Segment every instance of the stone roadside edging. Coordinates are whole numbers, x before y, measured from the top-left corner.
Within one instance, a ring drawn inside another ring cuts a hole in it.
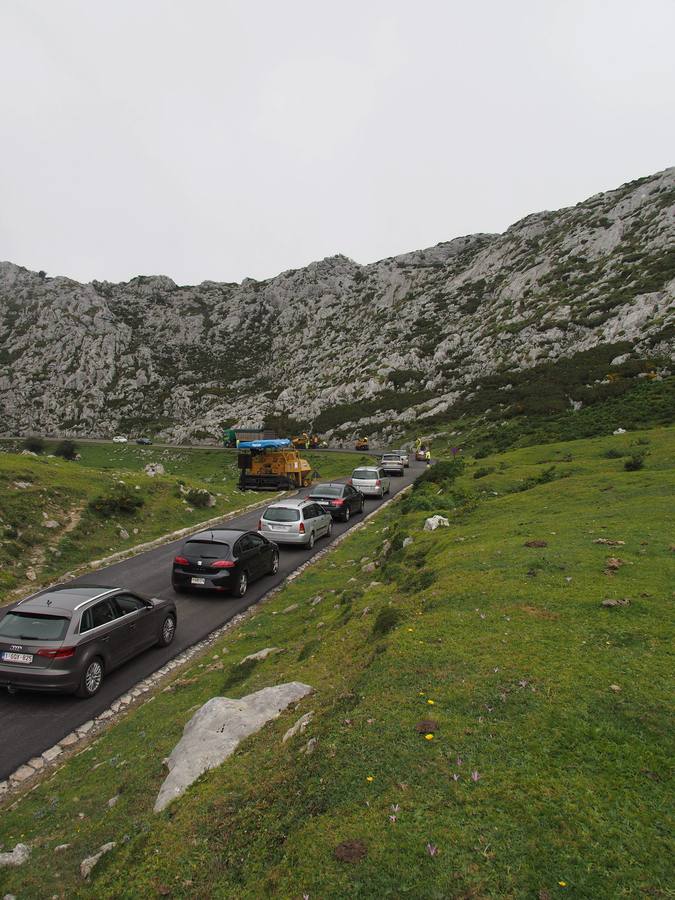
[[[98,738],[106,728],[118,720],[127,711],[155,699],[155,695],[144,697],[152,688],[156,688],[176,670],[184,666],[200,653],[207,650],[225,633],[237,627],[255,613],[258,607],[278,594],[308,568],[323,559],[351,535],[365,527],[383,510],[404,497],[413,488],[410,484],[370,513],[359,522],[333,540],[330,545],[316,554],[288,575],[283,581],[246,609],[181,653],[116,699],[110,706],[96,717],[84,723],[51,747],[21,766],[0,784],[0,806],[5,799],[18,795],[14,803],[18,802],[23,793],[28,793],[38,787],[42,776],[47,772],[66,762],[70,757],[85,751],[94,737]],[[150,542],[159,546],[162,540]],[[186,534],[193,529],[182,529]],[[85,747],[80,750],[78,746],[85,743]]]
[[[206,528],[231,519],[241,514],[264,505],[275,500],[296,495],[297,491],[273,493],[266,499],[229,512],[199,523],[192,524],[176,531],[166,534],[147,542],[130,547],[103,558],[79,565],[71,571],[66,573],[57,581],[44,585],[31,585],[31,595],[40,591],[47,590],[62,584],[65,579],[71,579],[87,572],[94,571],[117,562],[125,560]],[[25,587],[13,589],[12,593],[17,597],[25,593]],[[7,603],[0,602],[0,610],[15,601],[11,599]]]

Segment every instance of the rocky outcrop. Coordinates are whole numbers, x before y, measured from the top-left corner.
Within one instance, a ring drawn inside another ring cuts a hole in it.
[[[237,700],[220,697],[215,697],[205,703],[192,717],[186,725],[181,739],[165,762],[170,772],[161,787],[153,809],[159,812],[180,795],[204,772],[219,765],[234,752],[241,741],[260,730],[266,722],[278,717],[289,705],[300,700],[313,691],[310,686],[296,682],[292,682],[262,689]]]
[[[262,282],[246,278],[240,285],[207,281],[187,288],[163,276],[141,276],[123,284],[95,281],[85,285],[63,277],[48,277],[9,263],[0,263],[0,429],[5,435],[32,432],[98,436],[152,431],[165,440],[217,438],[224,423],[258,425],[271,416],[286,414],[312,425],[335,440],[365,428],[382,431],[444,413],[489,373],[527,367],[568,356],[603,343],[623,343],[625,352],[672,355],[675,288],[675,169],[670,169],[562,210],[529,215],[502,234],[475,234],[364,266],[338,255]]]

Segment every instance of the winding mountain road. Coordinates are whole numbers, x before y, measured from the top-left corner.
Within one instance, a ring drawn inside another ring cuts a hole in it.
[[[251,584],[244,598],[236,599],[221,595],[175,595],[171,585],[172,562],[182,539],[161,546],[76,579],[75,583],[125,587],[148,596],[174,597],[178,613],[178,627],[175,640],[169,648],[152,648],[111,673],[96,696],[86,700],[65,696],[23,692],[12,695],[0,692],[0,780],[4,780],[23,763],[40,754],[85,722],[101,714],[117,698],[186,649],[259,600],[303,563],[327,546],[326,539],[320,540],[312,551],[299,548],[281,548],[279,572]],[[410,468],[405,471],[404,477],[391,479],[391,496],[414,481],[425,467],[412,459]],[[260,511],[255,509],[228,520],[227,528],[256,529]],[[334,522],[333,540],[363,519],[356,515],[349,523]],[[365,515],[377,508],[383,501],[366,499]]]

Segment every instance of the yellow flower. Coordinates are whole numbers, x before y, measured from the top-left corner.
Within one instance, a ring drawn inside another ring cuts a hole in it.
[[[559,881],[558,884],[562,887],[566,887],[567,885],[567,883],[563,881]]]
[[[372,782],[374,780],[374,776],[370,775],[366,777],[366,779],[368,782]]]
[[[429,733],[425,735],[425,739],[428,740],[433,740],[434,736],[432,733]]]
[[[420,696],[424,696],[425,692],[423,691],[419,691],[418,694]]]
[[[434,705],[435,701],[431,699],[428,699],[427,702],[430,705]]]
[[[409,632],[413,632],[414,629],[412,628],[408,628],[407,631]]]

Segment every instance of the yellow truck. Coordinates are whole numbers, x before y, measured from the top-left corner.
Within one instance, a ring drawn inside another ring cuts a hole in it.
[[[243,490],[267,490],[276,491],[307,486],[312,482],[312,470],[309,462],[301,457],[289,439],[269,439],[267,440],[239,441],[238,467],[240,471],[239,487]]]

